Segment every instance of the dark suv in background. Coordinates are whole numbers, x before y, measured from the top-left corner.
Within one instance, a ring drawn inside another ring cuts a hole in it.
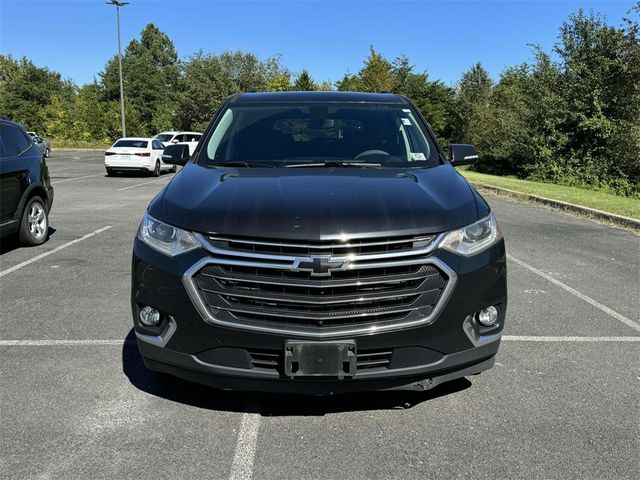
[[[442,382],[490,369],[499,346],[507,304],[505,244],[489,205],[452,166],[476,160],[476,151],[471,145],[454,145],[448,160],[423,117],[408,99],[399,95],[335,92],[246,93],[231,97],[214,117],[191,158],[185,145],[168,145],[162,161],[185,166],[148,206],[134,244],[131,300],[134,326],[141,354],[148,368],[226,389],[267,390],[325,394],[357,390],[392,389],[426,390]]]
[[[48,238],[48,215],[53,201],[54,191],[50,183],[48,171],[44,156],[22,126],[0,116],[0,236],[4,240],[8,235],[17,233],[20,244],[27,246],[39,245]]]

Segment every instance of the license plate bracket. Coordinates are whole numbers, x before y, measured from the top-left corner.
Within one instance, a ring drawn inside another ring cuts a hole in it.
[[[355,375],[357,366],[356,341],[315,342],[295,341],[286,341],[284,349],[284,374],[292,379],[298,377],[335,377],[342,379]]]

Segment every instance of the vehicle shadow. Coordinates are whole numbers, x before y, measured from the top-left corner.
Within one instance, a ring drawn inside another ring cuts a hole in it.
[[[200,408],[218,411],[259,413],[263,416],[321,416],[333,413],[378,410],[408,409],[426,401],[465,390],[471,386],[471,382],[465,378],[452,381],[425,392],[394,391],[386,392],[367,392],[320,397],[290,394],[277,394],[250,392],[229,392],[182,380],[171,376],[150,371],[145,367],[136,342],[133,328],[127,336],[122,349],[123,371],[133,386],[147,393],[172,401]]]
[[[12,234],[0,239],[0,256],[6,254],[19,248],[34,248],[36,247],[22,246],[18,241],[18,234]],[[48,233],[47,240],[42,244],[46,244],[56,231],[56,229],[48,226]]]
[[[105,173],[104,178],[115,178],[119,177],[126,178],[154,178],[151,172],[143,171],[137,171],[134,170],[130,171],[121,171],[113,172],[110,176]],[[163,170],[160,172],[160,176],[163,176],[167,174],[173,174],[172,170]]]

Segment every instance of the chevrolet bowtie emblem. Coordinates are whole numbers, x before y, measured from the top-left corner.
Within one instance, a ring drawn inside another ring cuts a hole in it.
[[[341,270],[345,268],[345,260],[333,259],[329,256],[312,256],[309,258],[298,259],[293,268],[300,271],[309,271],[312,276],[330,276],[332,271],[337,270]]]

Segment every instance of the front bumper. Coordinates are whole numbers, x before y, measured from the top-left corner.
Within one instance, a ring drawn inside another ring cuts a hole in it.
[[[471,258],[463,258],[451,253],[437,250],[433,254],[457,274],[457,284],[436,319],[431,324],[376,333],[344,336],[336,340],[356,340],[358,353],[391,351],[388,364],[379,368],[358,368],[354,376],[343,379],[320,377],[302,377],[291,379],[284,375],[281,366],[276,363],[273,368],[262,368],[253,361],[255,353],[276,356],[284,351],[284,343],[290,340],[307,340],[303,334],[281,334],[246,330],[207,323],[196,308],[183,285],[182,275],[208,254],[203,251],[193,251],[178,257],[169,258],[155,251],[136,239],[134,247],[132,289],[132,303],[134,326],[141,354],[148,368],[219,388],[230,389],[326,394],[368,390],[406,389],[421,391],[456,378],[479,373],[491,367],[498,350],[507,307],[505,250],[503,240],[491,248]],[[138,322],[138,310],[143,305],[149,305],[163,312],[163,320],[158,328],[145,327]],[[473,320],[475,312],[490,305],[497,305],[500,315],[498,324],[490,328],[481,327]]]

